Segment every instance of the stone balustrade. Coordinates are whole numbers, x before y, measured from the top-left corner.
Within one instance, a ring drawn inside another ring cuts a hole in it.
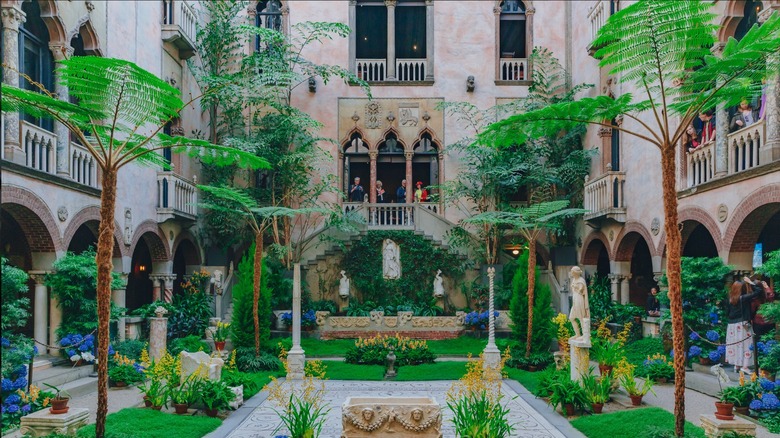
[[[758,166],[761,164],[759,159],[760,149],[766,137],[766,125],[765,118],[754,124],[729,134],[727,142],[729,162],[728,173],[732,174],[750,169]]]
[[[163,14],[162,39],[167,42],[171,43],[178,48],[180,58],[185,60],[195,55],[196,29],[198,18],[196,13],[186,0],[163,0]]]
[[[197,212],[197,189],[193,183],[187,180],[171,171],[160,171],[158,175],[158,222],[163,222],[173,216],[179,216],[183,218],[195,219]]]
[[[499,61],[499,75],[498,80],[507,81],[522,81],[527,80],[526,75],[528,71],[528,60],[524,58],[501,58]]]
[[[415,59],[395,59],[395,66],[396,78],[390,80],[401,82],[416,82],[425,81],[428,68],[428,60],[425,58],[417,58]],[[355,59],[355,75],[368,82],[382,82],[388,80],[387,59]]]
[[[360,78],[368,82],[375,82],[384,81],[386,77],[386,59],[356,59],[356,70],[355,74]]]
[[[422,81],[426,79],[427,59],[396,59],[396,77],[399,82],[413,82]]]
[[[584,208],[589,211],[584,216],[585,221],[605,216],[620,221],[625,221],[626,208],[624,197],[625,172],[617,171],[609,171],[595,179],[585,182]]]
[[[86,147],[74,142],[70,142],[70,175],[73,180],[79,183],[92,187],[98,188],[97,167],[98,167],[93,156],[89,152]]]
[[[688,187],[692,187],[709,181],[714,177],[715,159],[715,142],[711,141],[698,147],[688,154]]]
[[[21,147],[26,156],[26,166],[36,170],[51,174],[56,173],[55,155],[57,140],[55,134],[51,132],[26,121],[22,120],[20,123],[20,139]]]

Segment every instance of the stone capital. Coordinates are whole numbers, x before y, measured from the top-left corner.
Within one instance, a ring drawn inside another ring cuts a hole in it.
[[[397,3],[397,0],[385,0],[385,5],[389,8],[395,8]]]
[[[714,56],[721,56],[725,47],[725,43],[723,42],[716,42],[711,49],[710,48],[711,52]]]
[[[414,152],[412,151],[405,151],[404,154],[405,158],[407,161],[412,160],[413,156],[414,156]]]
[[[44,284],[45,279],[46,275],[50,273],[52,271],[37,270],[35,271],[29,271],[28,274],[30,278],[34,281],[36,285],[40,285]]]
[[[55,61],[61,61],[72,57],[75,49],[68,44],[60,43],[50,43],[49,48]]]
[[[535,9],[534,7],[530,7],[526,9],[526,16],[533,15],[535,14]]]
[[[372,150],[368,152],[368,153],[370,160],[376,160],[378,156],[378,151],[374,150]]]
[[[3,28],[16,32],[18,32],[20,25],[26,21],[26,14],[20,9],[15,6],[8,7],[3,7],[1,11],[2,21]]]
[[[759,12],[757,16],[758,22],[760,24],[762,24],[768,20],[771,15],[776,11],[777,6],[770,6]]]

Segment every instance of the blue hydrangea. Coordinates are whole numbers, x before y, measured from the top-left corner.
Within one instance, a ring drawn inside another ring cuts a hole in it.
[[[21,400],[20,396],[18,394],[14,393],[6,397],[5,402],[6,404],[11,405],[17,405]]]
[[[76,350],[70,349],[68,351],[67,349],[67,354],[70,358],[71,357],[77,354]]]
[[[707,339],[712,342],[715,342],[719,340],[720,336],[715,330],[708,330],[706,334]]]
[[[708,356],[710,360],[715,361],[719,361],[721,357],[721,354],[717,351],[719,350],[714,350],[710,352]]]
[[[37,346],[35,345],[33,345],[33,354],[35,355],[39,354],[39,350]]]
[[[14,370],[14,374],[17,375],[26,375],[27,373],[27,369],[26,365],[22,365],[24,364],[20,365]]]
[[[759,382],[761,386],[765,391],[770,392],[774,390],[775,384],[771,381],[767,379],[762,378]]]
[[[753,410],[761,410],[763,406],[762,401],[759,399],[755,399],[751,401],[749,405],[749,408]]]
[[[111,345],[109,345],[108,351],[108,355],[111,356],[113,356],[115,353],[115,351]]]
[[[691,341],[695,341],[700,339],[700,337],[697,332],[692,332],[689,337]]]
[[[27,384],[27,379],[24,377],[20,377],[14,382],[13,386],[17,389],[21,389],[26,388]]]
[[[775,410],[780,409],[780,401],[776,395],[772,393],[765,393],[762,398],[763,409],[768,410]]]
[[[10,347],[10,340],[4,337],[3,336],[0,340],[2,343],[2,347]]]
[[[29,404],[27,404],[23,406],[22,405],[21,410],[24,414],[25,412],[25,414],[30,412],[31,408]]]
[[[18,405],[14,404],[11,404],[4,408],[7,413],[13,414],[19,411],[20,409]]]
[[[717,347],[717,351],[722,355],[724,355],[726,352],[726,347],[723,345],[721,345]]]
[[[710,312],[709,317],[712,325],[717,325],[719,322],[719,317],[717,313],[715,312]]]
[[[699,347],[694,345],[695,346],[691,346],[688,352],[688,356],[691,357],[696,357],[701,355],[702,351],[703,350]]]
[[[7,378],[2,378],[2,380],[0,383],[0,385],[2,389],[2,391],[6,392],[13,391],[14,389],[13,385],[13,381]]]

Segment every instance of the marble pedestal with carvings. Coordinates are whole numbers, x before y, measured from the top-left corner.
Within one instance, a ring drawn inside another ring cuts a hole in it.
[[[570,380],[581,381],[582,377],[589,374],[589,351],[591,344],[589,340],[577,340],[573,338],[569,338],[570,352]]]
[[[71,407],[67,413],[61,414],[51,414],[47,408],[22,417],[20,431],[23,436],[30,436],[34,438],[47,436],[54,433],[75,436],[78,429],[84,426],[88,423],[89,415],[89,409],[85,408],[77,408]]]
[[[348,397],[342,406],[342,424],[343,428],[341,438],[391,438],[404,437],[427,438],[442,438],[442,411],[435,399],[428,397]]]
[[[756,426],[754,423],[747,421],[735,416],[735,420],[722,420],[718,419],[712,414],[705,414],[700,416],[700,420],[701,426],[704,430],[705,434],[708,438],[719,438],[727,435],[731,436],[733,432],[740,436],[756,436]]]

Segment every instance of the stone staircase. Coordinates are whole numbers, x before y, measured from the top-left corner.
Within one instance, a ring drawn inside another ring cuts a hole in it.
[[[97,390],[97,378],[94,374],[92,365],[73,367],[68,359],[57,360],[53,360],[46,357],[42,357],[34,362],[32,379],[32,383],[44,390],[50,390],[45,384],[55,386],[61,390],[67,391],[73,397],[78,397],[93,392]]]

